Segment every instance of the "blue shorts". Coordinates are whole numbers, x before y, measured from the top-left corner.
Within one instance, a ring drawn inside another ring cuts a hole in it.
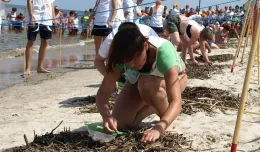
[[[208,40],[207,43],[210,45],[208,46],[212,46],[212,41]]]
[[[38,27],[38,24],[34,24],[36,25],[33,27],[29,25],[28,24],[27,39],[31,41],[35,41],[38,33],[40,33],[40,38],[43,39],[48,40],[46,39],[51,39],[52,37],[52,31],[50,31],[48,27],[45,25],[40,24]],[[39,30],[37,31],[36,31],[38,28],[39,26]]]

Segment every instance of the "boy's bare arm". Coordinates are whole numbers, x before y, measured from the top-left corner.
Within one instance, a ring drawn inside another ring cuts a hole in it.
[[[55,15],[54,4],[53,2],[51,8],[52,6],[52,19],[56,18],[55,17]]]
[[[1,1],[6,3],[10,2],[10,0],[1,0]]]
[[[33,5],[31,0],[27,0],[28,13],[29,13],[30,20],[30,24],[32,25],[36,24],[35,23],[31,21],[34,21],[33,10],[33,6],[31,5]]]

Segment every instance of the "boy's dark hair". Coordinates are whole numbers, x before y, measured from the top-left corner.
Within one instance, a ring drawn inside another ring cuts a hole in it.
[[[147,40],[142,34],[139,29],[138,29],[135,27],[131,28],[124,28],[119,30],[115,36],[110,47],[109,52],[107,68],[108,73],[109,72],[113,71],[113,67],[114,68],[119,64],[121,64],[132,61],[135,57],[138,57],[142,53],[144,48],[144,44]]]
[[[75,14],[75,11],[70,11],[69,15],[71,15]]]
[[[15,12],[17,11],[17,8],[12,8],[12,11]]]
[[[118,29],[118,31],[122,30],[123,29],[135,29],[140,30],[138,26],[134,23],[130,22],[124,22],[122,23],[121,23]]]

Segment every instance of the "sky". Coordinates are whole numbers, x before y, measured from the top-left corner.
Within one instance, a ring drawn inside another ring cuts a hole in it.
[[[97,0],[55,0],[55,5],[58,5],[60,9],[79,10],[83,10],[91,8],[93,8],[96,1]],[[230,6],[240,5],[244,4],[246,0],[201,0],[201,6],[204,7],[218,4],[233,1],[237,1],[228,4],[220,5],[222,6],[221,8],[225,6],[223,5],[232,5]],[[192,7],[194,8],[199,5],[199,0],[167,0],[163,1],[164,6],[165,4],[168,8],[172,8],[172,6],[174,2],[178,2],[179,3],[179,7],[185,7],[186,4],[188,4]],[[26,1],[28,0],[11,0],[10,4],[22,5],[26,5]],[[143,3],[143,4],[155,1],[156,0],[144,0]],[[133,0],[135,1],[137,0]]]

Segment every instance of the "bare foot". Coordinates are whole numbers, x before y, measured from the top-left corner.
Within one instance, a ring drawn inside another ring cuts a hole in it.
[[[21,75],[30,75],[31,74],[29,70],[25,70],[23,74]]]
[[[193,64],[195,65],[199,65],[199,62],[197,60],[193,60]]]
[[[201,55],[198,51],[199,50],[195,50],[194,53],[194,54]]]
[[[43,68],[38,68],[37,73],[49,73],[52,72],[48,70]]]

